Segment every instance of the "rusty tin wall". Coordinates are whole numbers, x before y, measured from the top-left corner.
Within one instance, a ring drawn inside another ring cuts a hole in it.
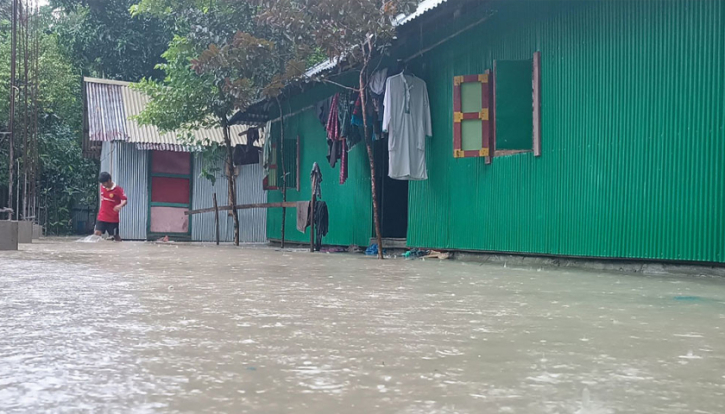
[[[573,256],[719,262],[725,261],[725,38],[725,1],[682,1],[496,2],[497,14],[479,26],[433,50],[414,62],[414,70],[428,82],[434,133],[427,146],[429,181],[411,183],[408,242],[410,246]],[[454,159],[452,155],[452,80],[455,75],[482,73],[496,59],[529,59],[535,51],[541,51],[542,73],[542,157],[527,154],[496,158],[491,166],[479,159]]]

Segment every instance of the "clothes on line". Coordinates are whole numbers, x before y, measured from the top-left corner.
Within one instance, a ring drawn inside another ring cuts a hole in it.
[[[328,234],[329,226],[329,216],[328,209],[327,205],[325,201],[316,201],[315,205],[314,214],[315,240],[315,250],[320,251],[322,243],[322,238]]]
[[[309,225],[309,213],[310,201],[298,201],[296,207],[296,227],[299,232],[305,233],[307,228]]]
[[[320,183],[322,182],[322,174],[319,166],[317,162],[314,162],[311,172],[311,181],[313,188],[314,193],[316,197],[321,198],[321,187]]]
[[[263,178],[267,178],[269,176],[269,172],[272,160],[272,147],[271,140],[272,142],[271,133],[271,126],[272,122],[268,121],[265,127],[265,138],[263,148],[262,164],[263,170]]]
[[[389,132],[388,150],[389,154],[389,178],[401,180],[427,180],[427,173],[425,154],[425,142],[426,136],[432,136],[430,108],[426,83],[421,78],[402,73],[391,77],[387,79],[384,101],[383,130]]]
[[[252,146],[251,148],[247,145],[242,145],[240,144],[235,146],[233,155],[234,165],[236,166],[257,164],[261,161],[259,156],[261,148]]]

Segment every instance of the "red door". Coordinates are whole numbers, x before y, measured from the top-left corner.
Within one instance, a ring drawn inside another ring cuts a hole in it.
[[[174,237],[188,237],[190,233],[189,217],[183,213],[191,207],[191,154],[187,152],[163,151],[151,151],[151,170],[149,186],[150,190],[148,232],[149,238],[162,237],[168,235]]]

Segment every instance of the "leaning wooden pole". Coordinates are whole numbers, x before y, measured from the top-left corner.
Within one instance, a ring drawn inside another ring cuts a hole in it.
[[[315,215],[316,193],[316,188],[319,183],[318,183],[315,175],[313,174],[311,177],[311,198],[310,205],[308,211],[308,217],[310,224],[310,252],[315,252]]]
[[[282,171],[282,199],[283,203],[287,201],[287,176],[285,158],[285,150],[284,146],[285,136],[284,122],[285,122],[283,109],[278,97],[277,102],[280,113],[280,151]],[[285,249],[285,238],[286,216],[286,208],[282,206],[281,235],[281,248]],[[269,140],[272,137],[268,137]]]

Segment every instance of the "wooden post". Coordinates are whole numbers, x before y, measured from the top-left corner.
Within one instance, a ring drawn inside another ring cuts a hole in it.
[[[220,229],[219,216],[219,212],[216,193],[213,193],[213,204],[215,212],[215,216],[216,238],[216,245],[220,245]]]
[[[311,182],[312,182],[311,202],[308,210],[309,214],[310,224],[310,252],[314,252],[315,244],[315,229],[314,218],[316,198],[315,190],[317,185],[315,176],[313,175]]]

